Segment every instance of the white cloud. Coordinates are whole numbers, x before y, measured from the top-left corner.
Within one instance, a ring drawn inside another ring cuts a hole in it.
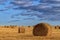
[[[59,2],[60,0],[52,0],[50,1],[55,1]]]
[[[25,13],[23,12],[24,14],[19,14],[23,16],[25,15],[25,16],[30,16],[31,15],[31,16],[36,16],[37,18],[39,18],[39,19],[43,19],[43,20],[52,20],[53,21],[53,20],[60,20],[59,18],[60,16],[57,16],[57,14],[60,15],[60,8],[59,7],[60,6],[60,3],[51,3],[51,1],[53,2],[52,0],[42,0],[42,1],[50,1],[50,3],[46,2],[46,3],[42,3],[37,5],[32,5],[32,2],[30,1],[27,2],[27,1],[20,1],[20,2],[16,2],[17,4],[20,4],[18,6],[21,6],[18,8],[19,9],[20,8],[20,9],[26,9],[27,10],[28,9],[28,10],[31,10],[30,12],[27,11],[27,13]],[[42,12],[42,14],[38,14]],[[36,13],[34,11],[37,11]],[[31,12],[33,10],[33,12]],[[37,12],[39,12],[39,13],[37,13]],[[56,17],[58,17],[57,19]],[[20,7],[21,7],[21,8]],[[28,13],[28,14],[27,14]],[[52,15],[53,15],[53,16]],[[28,19],[29,19],[29,18]]]
[[[13,3],[18,5],[26,7],[35,5],[39,4],[39,1],[34,0],[36,1],[32,0],[15,0],[17,1],[13,1]]]

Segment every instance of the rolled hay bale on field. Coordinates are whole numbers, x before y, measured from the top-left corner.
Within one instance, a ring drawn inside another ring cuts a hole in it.
[[[18,27],[18,33],[25,33],[25,28],[23,27]]]
[[[51,36],[51,26],[49,24],[45,23],[40,23],[36,25],[35,25],[33,29],[33,35],[36,36]]]
[[[27,26],[30,28],[32,26]]]
[[[54,28],[57,29],[56,25]]]
[[[55,26],[55,29],[60,29],[60,26],[56,25],[58,26]]]
[[[4,26],[5,28],[9,28],[9,26]]]

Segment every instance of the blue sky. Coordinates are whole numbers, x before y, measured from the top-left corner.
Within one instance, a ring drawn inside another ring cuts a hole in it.
[[[32,25],[30,26],[37,24],[41,22],[45,22],[50,24],[53,25],[60,25],[60,0],[0,0],[0,25]]]

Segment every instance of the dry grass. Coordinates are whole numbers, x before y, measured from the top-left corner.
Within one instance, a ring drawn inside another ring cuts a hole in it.
[[[25,29],[25,33],[18,33],[18,27],[12,28],[8,28],[0,27],[0,40],[60,40],[60,30],[58,29],[54,29],[53,27],[52,31],[51,36],[45,36],[47,37],[41,36],[43,37],[37,36],[33,36],[32,32],[33,30],[32,31],[33,27],[24,27]]]

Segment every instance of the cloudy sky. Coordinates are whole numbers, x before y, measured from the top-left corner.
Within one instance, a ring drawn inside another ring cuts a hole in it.
[[[50,24],[53,25],[60,25],[60,0],[0,0],[0,25],[33,25],[37,24],[41,22],[45,22]]]

